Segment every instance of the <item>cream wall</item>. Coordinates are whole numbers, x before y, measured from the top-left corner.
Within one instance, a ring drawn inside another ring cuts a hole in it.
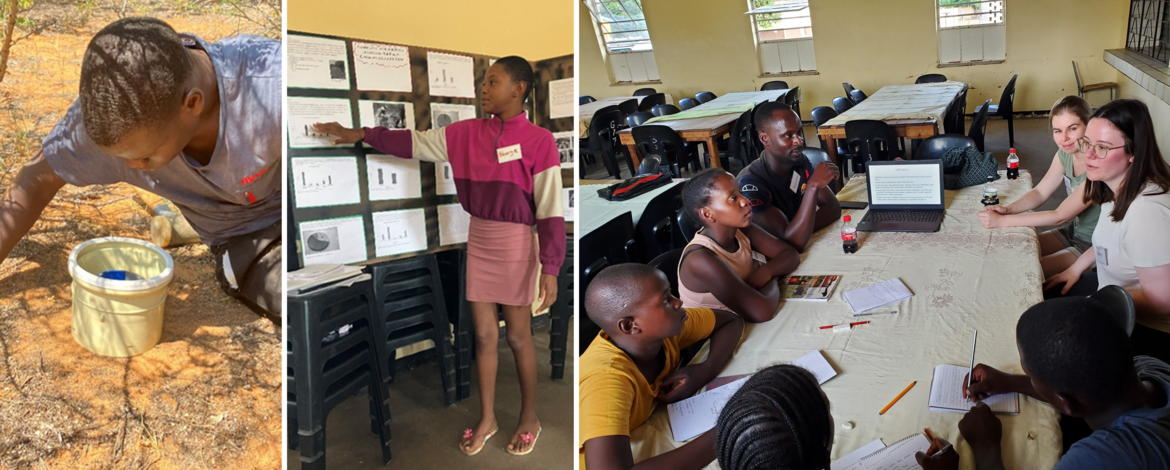
[[[1119,84],[1118,97],[1141,100],[1149,109],[1152,120],[1155,124],[1155,128],[1165,130],[1166,123],[1170,123],[1170,105],[1155,96],[1122,73],[1117,72],[1115,82]],[[1159,149],[1164,159],[1170,160],[1170,133],[1161,132],[1156,134]]]
[[[502,3],[471,0],[420,1],[286,0],[287,29],[296,31],[363,39],[494,56],[519,55],[531,61],[535,61],[572,54],[574,50],[572,1],[566,0],[512,0]]]
[[[579,1],[580,93],[596,97],[629,96],[637,87],[650,86],[673,95],[676,100],[707,90],[716,93],[756,90],[767,81],[778,79],[802,88],[805,112],[816,106],[831,106],[832,98],[843,95],[842,81],[871,94],[886,84],[908,84],[921,74],[936,73],[971,84],[967,113],[988,98],[996,104],[1011,74],[1018,73],[1015,110],[1047,110],[1061,96],[1077,93],[1070,61],[1076,60],[1087,83],[1117,80],[1118,73],[1101,59],[1104,49],[1124,47],[1129,2],[1124,0],[1007,0],[1006,60],[1003,64],[939,68],[933,0],[834,1],[812,0],[810,4],[814,34],[814,45],[819,75],[761,78],[745,0],[642,0],[662,84],[612,86],[588,10]],[[1092,94],[1093,105],[1101,105],[1105,99]]]

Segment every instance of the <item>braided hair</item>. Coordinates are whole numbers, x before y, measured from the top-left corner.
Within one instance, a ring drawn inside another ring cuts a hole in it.
[[[702,171],[684,183],[681,193],[683,204],[687,215],[700,227],[705,225],[698,213],[698,211],[710,203],[711,195],[714,188],[715,180],[718,176],[729,173],[721,169],[712,168]]]
[[[785,364],[772,366],[756,372],[728,401],[717,419],[715,449],[720,468],[728,470],[783,469],[803,470],[828,468],[828,450],[831,446],[833,435],[828,402],[822,394],[817,380],[809,371],[797,366]]]

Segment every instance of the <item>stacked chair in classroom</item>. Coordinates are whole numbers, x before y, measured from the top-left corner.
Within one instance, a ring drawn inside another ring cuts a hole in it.
[[[382,448],[383,465],[391,461],[388,395],[387,385],[382,379],[381,371],[386,367],[381,360],[387,356],[384,343],[380,339],[382,329],[376,320],[377,308],[373,289],[369,281],[362,281],[347,287],[340,287],[288,299],[286,315],[287,331],[286,405],[288,409],[288,427],[290,447],[300,450],[301,469],[326,469],[326,421],[328,413],[340,403],[366,389],[369,396],[372,429],[378,435]]]
[[[446,406],[452,406],[456,400],[455,355],[452,347],[449,317],[437,261],[434,254],[424,254],[417,256],[372,265],[367,268],[371,274],[377,312],[374,330],[377,334],[381,325],[380,337],[386,356],[380,362],[385,365],[382,371],[385,383],[392,381],[395,373],[395,350],[426,340],[432,340],[440,374],[442,398]]]
[[[456,398],[460,401],[469,398],[471,385],[471,369],[473,365],[474,333],[472,324],[470,306],[465,297],[466,287],[465,282],[466,250],[449,250],[435,254],[440,270],[440,274],[449,321],[454,327],[453,349],[455,356]]]
[[[564,378],[566,356],[568,340],[567,336],[572,320],[575,301],[575,286],[573,270],[574,256],[574,242],[572,234],[566,234],[566,256],[558,277],[558,292],[557,299],[549,309],[550,321],[550,350],[551,380],[560,380]]]
[[[851,102],[852,101],[851,94],[855,89],[855,87],[849,83],[843,81],[842,85],[845,92],[845,96],[850,98]]]

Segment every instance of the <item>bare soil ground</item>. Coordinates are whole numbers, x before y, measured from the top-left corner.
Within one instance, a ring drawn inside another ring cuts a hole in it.
[[[65,187],[26,237],[0,265],[0,468],[234,468],[279,468],[281,463],[281,342],[279,328],[223,294],[215,284],[213,260],[205,244],[168,249],[177,267],[169,288],[162,340],[157,347],[135,358],[102,358],[81,347],[71,336],[71,279],[66,265],[71,248],[88,239],[109,235],[149,239],[149,213],[128,185]],[[18,169],[39,151],[40,142],[76,97],[82,53],[91,35],[117,17],[117,11],[93,2],[64,1],[37,3],[29,16],[55,25],[17,44],[0,90],[0,184],[6,191]],[[242,33],[261,34],[260,27],[239,17],[223,4],[208,2],[127,2],[124,14],[158,16],[182,32],[192,32],[210,41]],[[122,6],[121,0],[97,3]]]

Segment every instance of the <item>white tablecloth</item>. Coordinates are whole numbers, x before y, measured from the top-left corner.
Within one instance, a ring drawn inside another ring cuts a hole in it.
[[[935,119],[936,122],[941,122],[947,108],[962,89],[964,83],[953,81],[948,82],[905,85],[889,85],[882,87],[879,91],[839,116],[822,125],[842,125],[851,120]]]
[[[625,212],[631,212],[635,226],[650,200],[677,184],[682,184],[685,179],[675,179],[671,183],[629,200],[621,201],[608,201],[598,196],[597,191],[608,185],[581,185],[579,192],[579,207],[577,224],[575,228],[579,237],[586,235]]]
[[[960,468],[974,469],[969,445],[962,438],[956,425],[964,413],[929,411],[927,405],[933,370],[937,364],[969,365],[972,329],[979,328],[976,361],[1019,374],[1019,358],[1015,343],[1015,324],[1026,308],[1042,300],[1037,236],[1033,228],[984,229],[978,222],[982,185],[946,192],[946,214],[940,233],[860,233],[860,248],[856,254],[844,254],[839,236],[840,222],[815,233],[795,274],[842,274],[841,284],[827,303],[803,302],[784,303],[774,320],[746,327],[743,341],[721,376],[751,373],[763,367],[796,359],[811,351],[822,350],[839,374],[822,386],[830,400],[837,425],[831,457],[835,460],[880,437],[887,445],[926,428],[953,443],[962,456]],[[1021,395],[1021,413],[1016,416],[999,415],[1003,425],[1003,456],[1008,469],[1052,469],[1062,452],[1058,413],[1051,406]],[[890,306],[897,314],[862,318],[873,322],[838,334],[816,327],[853,321],[852,312],[841,293],[896,277],[901,279],[915,296]],[[665,406],[658,406],[648,421],[632,433],[635,462],[683,445],[672,440]],[[1017,181],[998,180],[1001,201],[1015,201],[1032,187],[1030,175],[1025,171]],[[838,196],[842,200],[866,200],[865,176],[857,175]],[[915,379],[918,384],[882,416],[877,412]],[[860,221],[863,211],[845,211]],[[856,425],[849,431],[840,426],[848,420]]]

